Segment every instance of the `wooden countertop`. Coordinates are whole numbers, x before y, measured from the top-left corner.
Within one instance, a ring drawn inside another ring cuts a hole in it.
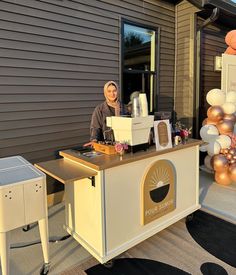
[[[36,167],[50,176],[56,179],[64,184],[76,181],[77,180],[94,176],[98,173],[97,172],[81,165],[78,170],[78,165],[73,161],[63,158],[64,159],[60,159],[52,160],[35,164],[35,168]]]
[[[90,168],[94,169],[98,171],[113,167],[120,165],[125,164],[147,158],[168,153],[185,149],[191,147],[201,145],[203,142],[200,140],[193,139],[189,139],[189,141],[185,144],[181,144],[177,146],[163,150],[156,151],[156,146],[151,146],[148,150],[144,151],[139,151],[135,153],[127,153],[123,155],[122,160],[118,154],[114,155],[107,155],[103,154],[90,158],[83,155],[79,152],[71,149],[62,151],[59,152],[59,155],[67,159],[70,159],[81,164],[85,165]]]

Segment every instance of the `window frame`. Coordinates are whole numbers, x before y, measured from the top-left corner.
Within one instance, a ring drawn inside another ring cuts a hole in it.
[[[159,86],[160,78],[160,72],[159,74],[160,68],[160,55],[159,57],[160,49],[160,27],[158,26],[154,26],[143,23],[136,22],[123,18],[121,18],[121,36],[120,43],[121,55],[120,53],[121,59],[120,63],[121,65],[120,72],[121,94],[121,98],[122,102],[124,100],[123,81],[123,75],[124,73],[133,74],[138,73],[142,74],[142,73],[155,76],[154,77],[153,82],[153,104],[152,108],[153,108],[151,113],[153,113],[157,111],[158,105]],[[127,24],[143,28],[149,29],[155,31],[155,71],[145,70],[130,70],[124,69],[124,25]]]

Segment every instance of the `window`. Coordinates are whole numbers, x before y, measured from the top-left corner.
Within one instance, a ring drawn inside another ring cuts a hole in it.
[[[129,23],[123,21],[122,30],[122,98],[125,104],[130,101],[130,94],[135,91],[146,92],[149,106],[149,113],[154,111],[156,88],[156,60],[157,52],[156,48],[157,40],[157,31],[153,29],[142,26]]]

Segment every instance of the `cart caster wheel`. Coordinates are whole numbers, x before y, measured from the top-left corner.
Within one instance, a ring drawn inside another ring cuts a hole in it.
[[[50,265],[50,263],[45,263],[42,267],[40,271],[40,275],[45,275],[49,273]]]
[[[103,264],[103,266],[109,269],[113,267],[114,265],[114,260],[109,260],[109,261]]]
[[[193,212],[192,214],[188,215],[186,218],[186,223],[191,222],[193,220],[194,216]]]
[[[26,232],[30,230],[30,225],[26,225],[28,226],[22,228],[23,231]]]

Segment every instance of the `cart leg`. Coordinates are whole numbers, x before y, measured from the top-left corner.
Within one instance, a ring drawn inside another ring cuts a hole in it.
[[[112,259],[103,264],[104,266],[105,267],[109,269],[113,267],[114,265],[114,259]]]
[[[9,269],[9,235],[11,233],[7,232],[1,232],[0,235],[0,251],[1,261],[2,275],[8,275],[10,274]]]
[[[49,264],[49,247],[48,230],[48,223],[47,218],[45,218],[38,221],[40,234],[42,246],[44,261],[45,264]]]

